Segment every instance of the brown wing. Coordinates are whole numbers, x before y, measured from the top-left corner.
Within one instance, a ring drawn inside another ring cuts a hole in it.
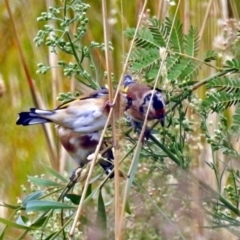
[[[145,92],[150,90],[151,88],[148,86],[144,84],[143,84],[135,83],[137,84],[133,84],[129,85],[127,92],[127,97],[131,98],[134,101],[142,98]]]
[[[97,98],[106,97],[104,96],[108,95],[108,89],[103,89],[99,90],[95,90],[90,93],[91,94],[82,95],[79,97],[75,99],[73,99],[63,103],[56,108],[57,109],[63,109],[67,107],[68,107],[68,106],[71,102],[79,100],[79,101],[93,98]]]
[[[92,91],[91,93],[87,95],[83,95],[79,97],[79,100],[82,100],[92,98],[99,98],[103,96],[108,95],[109,91],[108,93],[108,89],[104,88],[104,89]]]

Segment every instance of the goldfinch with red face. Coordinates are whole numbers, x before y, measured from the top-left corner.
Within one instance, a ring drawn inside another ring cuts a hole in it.
[[[89,133],[98,131],[103,129],[105,125],[111,105],[109,101],[108,89],[100,89],[102,90],[97,90],[86,96],[82,96],[72,101],[62,104],[54,110],[44,110],[33,108],[30,109],[30,112],[23,112],[19,113],[19,117],[16,124],[26,126],[36,124],[40,124],[49,122],[53,122],[61,126],[69,129],[75,132],[82,133]]]
[[[73,159],[79,166],[81,169],[85,164],[89,163],[88,156],[94,153],[100,140],[101,134],[100,132],[97,132],[85,134],[78,133],[66,128],[59,126],[58,127],[59,138],[61,143],[65,149]],[[104,155],[103,153],[103,158],[107,160],[100,160],[99,164],[104,170],[106,174],[109,174],[112,170],[114,166],[113,163],[114,157],[111,149],[109,149]],[[107,143],[103,142],[100,151],[106,148],[106,144]],[[112,179],[114,176],[113,172],[110,176]]]
[[[164,95],[161,89],[157,89],[153,90],[151,87],[145,84],[135,82],[130,75],[126,75],[123,82],[124,86],[123,92],[126,94],[127,102],[127,106],[125,110],[126,114],[130,119],[133,127],[136,131],[136,128],[141,127],[146,115],[149,104],[150,104],[151,96],[153,94],[152,100],[147,120],[151,120],[158,119],[162,126],[164,125],[165,108],[165,104]]]

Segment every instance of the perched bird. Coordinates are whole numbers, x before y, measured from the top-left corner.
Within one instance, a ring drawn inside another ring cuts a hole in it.
[[[146,115],[151,98],[152,93],[153,95],[147,120],[151,120],[158,119],[163,127],[164,123],[165,109],[165,104],[164,95],[161,89],[157,89],[153,90],[151,87],[145,84],[135,82],[130,75],[125,75],[123,85],[124,83],[124,87],[123,91],[126,95],[127,101],[127,105],[125,111],[127,115],[130,119],[132,125],[135,130],[140,127],[141,127]]]
[[[57,126],[59,135],[59,138],[61,143],[66,150],[73,159],[79,166],[82,169],[85,164],[89,163],[88,157],[95,152],[101,136],[101,132],[96,132],[85,134],[78,133],[66,128],[59,126]],[[99,163],[100,165],[104,170],[106,174],[109,174],[112,170],[114,166],[113,164],[114,158],[113,154],[112,149],[108,149],[103,155],[103,159],[101,159]],[[100,151],[106,148],[107,146],[106,142],[103,142]],[[113,172],[110,176],[112,179],[114,176]]]
[[[53,122],[61,126],[69,129],[75,132],[82,133],[89,133],[99,131],[103,129],[105,125],[111,105],[109,102],[109,95],[107,89],[102,89],[94,91],[88,95],[82,96],[76,99],[62,104],[53,110],[44,110],[33,108],[30,109],[30,112],[23,112],[19,113],[19,117],[16,124],[26,126],[36,124],[40,124],[49,122]]]

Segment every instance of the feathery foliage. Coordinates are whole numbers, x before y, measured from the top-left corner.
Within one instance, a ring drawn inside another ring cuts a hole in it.
[[[240,100],[239,91],[240,93],[240,81],[237,79],[233,79],[226,76],[218,78],[215,78],[207,83],[206,88],[211,89],[207,94],[206,98],[203,102],[203,107],[207,109],[212,109],[212,111],[217,111],[224,110],[233,105],[237,104]]]
[[[48,66],[42,63],[39,63],[37,72],[44,74],[53,67],[61,67],[65,76],[70,77],[74,76],[77,79],[84,84],[94,89],[99,88],[98,68],[97,70],[92,54],[97,48],[104,52],[105,44],[92,41],[89,45],[84,45],[83,41],[87,31],[87,24],[89,20],[86,13],[90,5],[80,1],[73,1],[65,4],[65,7],[49,7],[49,12],[43,12],[37,20],[47,22],[54,20],[56,23],[56,29],[51,25],[46,24],[43,29],[39,30],[34,40],[37,46],[44,44],[50,48],[52,53],[61,54],[63,60],[59,60],[57,66]],[[75,60],[72,62],[72,58],[69,62],[65,61],[71,56]]]
[[[174,23],[167,17],[163,22],[156,19],[151,19],[143,25],[137,34],[133,51],[129,63],[129,71],[137,75],[141,75],[149,82],[156,79],[162,61],[164,59],[164,68],[161,73],[162,89],[165,85],[172,90],[167,92],[168,104],[167,129],[159,130],[164,139],[159,141],[152,136],[151,139],[162,151],[157,161],[163,161],[162,157],[164,154],[178,165],[187,170],[192,163],[194,157],[188,147],[194,146],[194,141],[188,144],[187,136],[192,136],[194,131],[196,131],[196,126],[200,127],[203,133],[204,139],[211,148],[213,155],[220,152],[227,158],[239,158],[239,154],[233,143],[232,136],[232,130],[239,132],[238,124],[240,124],[239,111],[239,106],[233,118],[233,126],[229,131],[229,124],[223,112],[240,101],[239,91],[240,83],[239,79],[240,65],[237,59],[228,60],[223,68],[219,68],[217,73],[196,83],[196,79],[200,70],[203,65],[213,67],[210,63],[214,60],[218,59],[218,54],[212,50],[206,52],[199,56],[199,41],[198,32],[194,27],[190,26],[188,33],[184,35],[182,25],[177,19]],[[212,221],[221,227],[237,226],[239,222],[236,218],[225,215],[223,211],[228,211],[239,216],[238,204],[232,201],[233,193],[229,194],[216,196],[216,201],[209,203],[204,208],[211,217]],[[213,162],[206,160],[207,165],[213,170],[216,176],[219,192],[221,193],[224,185],[222,179],[225,174],[225,170],[230,172],[235,170],[228,167],[219,175],[218,170],[219,163],[214,157]],[[210,131],[207,119],[210,115],[210,110],[217,112],[219,117],[218,126],[214,131],[214,136]],[[207,92],[205,97],[202,101],[193,92],[206,84]],[[128,38],[132,40],[134,33],[134,29],[128,29],[125,33]],[[234,189],[237,188],[238,177],[236,174],[232,176],[235,183]],[[167,52],[165,60],[164,58],[165,52]],[[235,190],[234,197],[238,191]],[[191,112],[192,116],[187,113]],[[223,224],[224,220],[227,224]],[[200,185],[203,184],[200,180]]]
[[[235,114],[233,116],[233,120],[232,129],[233,133],[238,134],[240,133],[240,104],[238,104],[236,108]]]
[[[164,22],[159,22],[161,21],[154,18],[148,21],[146,26],[144,25],[142,29],[140,29],[135,40],[135,48],[132,52],[130,62],[129,61],[131,71],[136,74],[142,74],[146,77],[147,81],[152,81],[157,75],[161,60],[163,57],[165,50],[167,51],[166,63],[167,73],[167,78],[173,82],[177,79],[181,81],[187,80],[192,81],[197,74],[202,62],[196,59],[197,55],[198,55],[199,43],[198,31],[194,27],[190,27],[188,34],[183,33],[182,25],[178,20],[173,23],[171,19],[167,17]],[[216,59],[216,55],[213,51],[208,53],[202,61],[208,61]],[[125,31],[126,36],[130,39],[132,39],[134,34],[134,29],[130,28]]]

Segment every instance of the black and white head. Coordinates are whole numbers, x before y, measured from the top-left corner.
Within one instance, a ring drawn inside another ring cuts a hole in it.
[[[157,90],[151,90],[149,91],[148,91],[145,95],[143,99],[142,105],[144,106],[148,106],[150,102],[152,94],[153,94],[152,100],[152,104],[151,104],[154,109],[157,110],[155,109],[160,109],[165,108],[165,102],[163,93]]]
[[[162,125],[164,124],[165,110],[165,105],[166,107],[165,101],[165,97],[162,91],[156,90],[151,90],[147,92],[143,99],[143,101],[141,105],[139,110],[144,114],[146,114],[148,107],[150,103],[151,97],[152,96],[152,101],[150,107],[150,112],[152,112],[159,121],[160,121]],[[153,94],[153,96],[151,95]]]

